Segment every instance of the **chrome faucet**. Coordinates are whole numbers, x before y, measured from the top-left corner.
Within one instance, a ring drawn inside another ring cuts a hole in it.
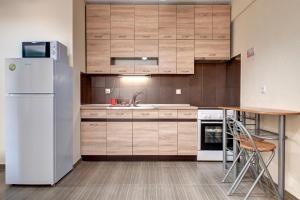
[[[140,101],[138,100],[136,100],[139,95],[143,94],[143,92],[136,92],[133,96],[131,100],[131,106],[136,107],[137,105]]]

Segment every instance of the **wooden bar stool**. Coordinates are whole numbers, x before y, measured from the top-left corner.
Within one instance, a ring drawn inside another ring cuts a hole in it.
[[[259,162],[254,164],[259,164],[260,168],[260,171],[250,189],[246,195],[244,199],[248,199],[248,198],[255,187],[263,175],[266,173],[267,177],[269,180],[278,198],[280,196],[277,188],[274,183],[272,178],[268,170],[268,167],[275,155],[276,145],[272,143],[264,141],[259,141],[253,137],[247,130],[242,123],[234,119],[229,119],[232,121],[240,146],[241,151],[248,153],[249,157],[246,163],[229,190],[227,195],[232,195],[236,190],[245,176],[248,170],[258,157]],[[267,153],[271,153],[266,162],[261,155],[262,152]]]

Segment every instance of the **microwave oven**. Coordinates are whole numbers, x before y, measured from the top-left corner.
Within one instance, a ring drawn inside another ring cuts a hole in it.
[[[61,43],[57,41],[43,41],[41,42],[23,42],[22,45],[22,57],[25,58],[52,58],[57,61],[66,62],[67,62],[68,58],[67,53],[67,47],[65,46]]]

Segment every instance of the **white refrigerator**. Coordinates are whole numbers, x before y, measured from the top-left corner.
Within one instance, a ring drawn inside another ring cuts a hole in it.
[[[6,59],[5,70],[5,84],[6,88],[5,109],[5,132],[6,184],[35,185],[53,185],[68,173],[73,167],[73,110],[73,105],[72,101],[73,97],[72,86],[73,79],[72,68],[64,63],[56,61],[50,58],[15,58],[11,59]]]

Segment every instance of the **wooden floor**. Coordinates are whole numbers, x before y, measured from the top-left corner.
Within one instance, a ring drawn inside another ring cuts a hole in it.
[[[194,200],[227,200],[231,199],[235,200],[242,199],[246,192],[252,182],[243,183],[234,196],[229,197],[225,194],[231,184],[223,184],[219,181],[223,178],[222,164],[217,162],[81,162],[75,169],[54,187],[5,186],[4,181],[4,171],[0,171],[0,200],[4,199],[17,200],[21,199],[36,200],[48,200],[52,199],[59,200],[129,200]],[[259,200],[274,199],[258,188],[257,188],[252,195],[251,199]]]

